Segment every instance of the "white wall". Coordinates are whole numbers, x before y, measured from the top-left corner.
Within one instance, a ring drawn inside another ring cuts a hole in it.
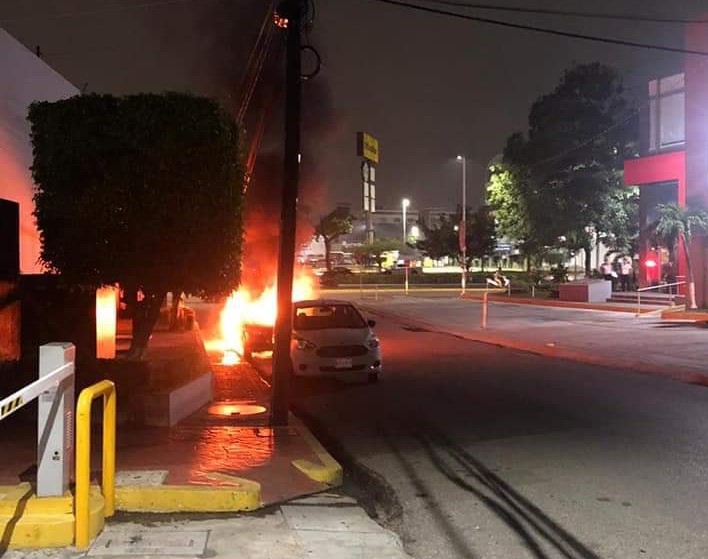
[[[22,273],[36,273],[42,270],[38,261],[40,246],[39,237],[32,213],[34,209],[32,199],[34,186],[31,177],[32,152],[29,137],[29,124],[26,119],[28,105],[34,101],[53,101],[78,94],[78,89],[56,72],[4,30],[0,28],[0,197],[18,202],[20,206],[20,268]]]

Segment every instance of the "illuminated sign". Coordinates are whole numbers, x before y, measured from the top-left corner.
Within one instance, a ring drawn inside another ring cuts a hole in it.
[[[357,132],[357,155],[362,157],[374,163],[379,163],[379,141],[372,136],[364,132]]]

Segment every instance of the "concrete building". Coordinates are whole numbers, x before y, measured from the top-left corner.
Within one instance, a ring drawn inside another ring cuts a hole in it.
[[[31,177],[32,151],[29,135],[29,124],[26,118],[29,105],[35,101],[53,101],[79,94],[78,89],[50,67],[46,63],[4,30],[0,29],[0,121],[0,198],[19,203],[20,224],[20,271],[25,274],[41,272],[41,267],[38,262],[40,251],[40,241],[33,214],[34,209],[33,198],[34,185]]]

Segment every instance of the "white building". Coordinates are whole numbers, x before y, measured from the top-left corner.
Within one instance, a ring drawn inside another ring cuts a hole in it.
[[[42,271],[38,261],[40,250],[39,236],[33,216],[34,206],[32,199],[34,188],[30,168],[32,161],[32,150],[29,137],[29,124],[26,117],[29,105],[35,101],[54,101],[79,94],[79,90],[4,30],[0,29],[0,116],[0,198],[18,202],[20,207],[20,269],[22,273],[36,273]]]

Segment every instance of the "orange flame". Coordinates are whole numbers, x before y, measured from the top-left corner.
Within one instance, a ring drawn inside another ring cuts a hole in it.
[[[220,316],[220,329],[221,339],[209,345],[214,348],[219,348],[223,353],[222,364],[231,365],[239,363],[243,352],[243,333],[245,324],[271,325],[275,324],[277,313],[277,294],[275,285],[272,285],[256,296],[244,286],[233,292],[227,299]],[[293,302],[316,298],[315,280],[312,276],[299,271],[296,276],[293,283]]]

